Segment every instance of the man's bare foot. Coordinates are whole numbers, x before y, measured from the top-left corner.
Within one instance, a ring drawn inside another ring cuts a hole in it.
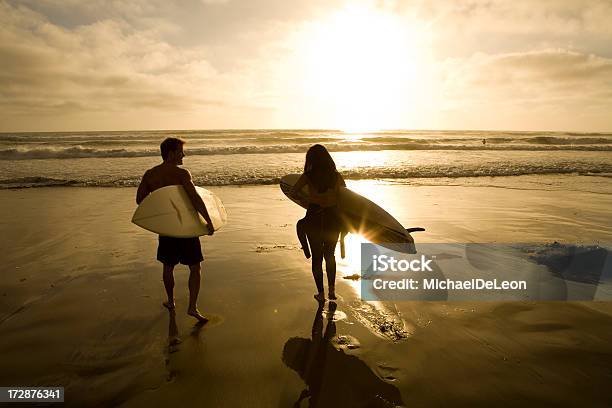
[[[170,310],[174,310],[175,309],[175,305],[174,301],[165,301],[164,303],[163,301],[163,306]]]
[[[195,317],[198,321],[198,323],[203,324],[207,322],[208,322],[209,319],[203,316],[196,308],[192,309],[189,309],[187,313],[189,315]]]
[[[314,298],[319,302],[325,302],[325,297],[324,292],[320,292],[316,294],[315,293]]]

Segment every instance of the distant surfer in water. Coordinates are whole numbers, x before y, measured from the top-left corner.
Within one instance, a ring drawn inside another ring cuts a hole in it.
[[[189,289],[189,301],[188,314],[194,317],[201,323],[205,323],[209,320],[201,314],[197,308],[197,300],[200,288],[201,272],[200,262],[203,261],[203,257],[199,237],[189,238],[178,238],[163,236],[159,236],[159,243],[157,253],[157,260],[163,263],[163,280],[168,300],[162,304],[172,311],[175,307],[174,296],[174,280],[173,271],[176,264],[180,263],[189,266],[190,274],[188,283]],[[136,203],[140,204],[148,194],[162,187],[173,185],[182,185],[187,193],[193,205],[209,225],[213,225],[203,201],[196,191],[189,171],[178,166],[183,164],[184,153],[183,148],[185,141],[178,138],[167,138],[160,145],[161,154],[163,159],[162,163],[146,171],[137,190]],[[209,235],[214,235],[211,227]]]
[[[294,186],[294,191],[298,192],[306,186],[308,186],[310,204],[309,204],[305,218],[298,222],[298,235],[302,229],[306,234],[309,243],[312,256],[312,272],[318,292],[314,298],[321,302],[325,302],[323,279],[323,261],[324,259],[328,282],[329,300],[336,300],[335,289],[336,262],[334,253],[341,229],[341,222],[338,211],[337,204],[339,187],[346,186],[344,180],[338,171],[332,157],[324,146],[316,144],[307,151],[304,172]],[[309,255],[306,246],[304,254]]]

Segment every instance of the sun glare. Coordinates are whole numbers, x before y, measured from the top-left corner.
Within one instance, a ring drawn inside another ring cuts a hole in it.
[[[361,235],[350,233],[345,237],[345,258],[341,258],[340,249],[337,248],[336,258],[339,272],[341,277],[348,277],[347,281],[353,288],[358,295],[360,294],[360,285],[359,278],[361,275],[361,244],[368,242]]]
[[[345,257],[341,258],[340,249],[337,247],[336,255],[336,259],[340,276],[346,277],[348,282],[358,296],[360,296],[361,257],[361,244],[370,242],[360,233],[349,233],[345,238]],[[380,182],[373,180],[364,180],[360,181],[348,181],[348,187],[367,197],[373,198],[380,191],[377,188]]]
[[[427,59],[427,30],[416,22],[367,6],[349,6],[313,24],[303,38],[298,51],[302,67],[302,93],[334,127],[346,131],[355,132],[386,128],[400,127],[426,90],[423,79],[426,74]]]

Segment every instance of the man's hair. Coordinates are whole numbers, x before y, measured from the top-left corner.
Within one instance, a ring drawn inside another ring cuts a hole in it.
[[[170,152],[177,151],[179,147],[180,147],[186,143],[186,141],[182,139],[173,137],[169,137],[164,140],[160,145],[161,155],[164,161],[166,160]]]

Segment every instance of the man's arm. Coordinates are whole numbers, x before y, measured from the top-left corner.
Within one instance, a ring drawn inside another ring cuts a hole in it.
[[[183,169],[181,173],[181,181],[184,188],[194,207],[204,218],[207,223],[211,227],[209,235],[213,235],[214,227],[205,205],[201,197],[197,193],[195,186],[192,181],[191,175],[188,170]]]
[[[139,205],[150,192],[151,192],[148,183],[148,170],[144,175],[138,188],[136,196],[136,203]]]

